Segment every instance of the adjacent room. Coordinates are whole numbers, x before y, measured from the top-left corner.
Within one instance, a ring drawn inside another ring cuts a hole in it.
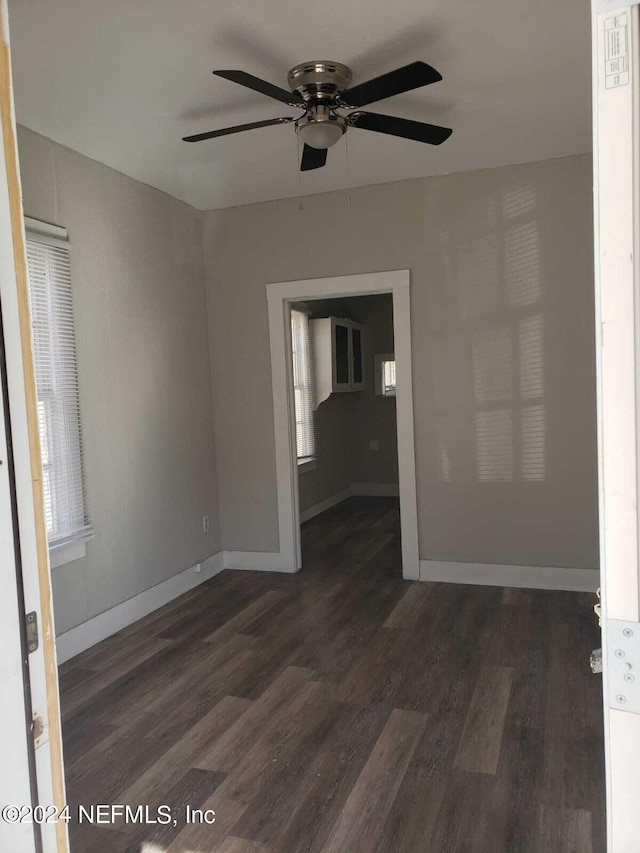
[[[515,853],[600,853],[606,849],[602,679],[589,657],[602,646],[598,621],[599,547],[589,5],[580,0],[560,4],[332,1],[295,9],[283,1],[238,3],[9,0],[9,16],[44,496],[52,584],[71,853]],[[78,819],[100,803],[144,808],[144,818]]]

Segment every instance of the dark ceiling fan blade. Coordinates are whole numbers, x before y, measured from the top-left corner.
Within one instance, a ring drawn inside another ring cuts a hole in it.
[[[327,149],[318,149],[305,144],[303,150],[300,169],[302,171],[314,170],[325,166],[327,158]]]
[[[201,133],[182,138],[184,142],[196,142],[222,136],[273,125],[285,123],[289,123],[295,120],[292,116],[250,123],[220,129],[208,132]]]
[[[249,88],[267,96],[287,104],[297,106],[304,106],[304,102],[301,96],[296,92],[287,91],[268,82],[242,71],[236,70],[214,70],[213,74]]]
[[[366,112],[358,112],[348,115],[349,124],[358,128],[369,130],[414,140],[433,145],[439,145],[451,136],[453,129],[396,117]]]
[[[348,107],[359,107],[442,80],[441,74],[425,62],[417,61],[358,85],[342,93],[340,97],[341,103]]]

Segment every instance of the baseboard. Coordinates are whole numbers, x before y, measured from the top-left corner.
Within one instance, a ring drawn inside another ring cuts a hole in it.
[[[315,504],[300,512],[300,522],[303,523],[329,509],[347,499],[352,495],[351,486]]]
[[[600,584],[598,569],[579,569],[493,564],[485,564],[420,560],[420,580],[479,585],[493,585],[511,587],[539,589],[594,592]]]
[[[74,628],[59,635],[56,639],[56,647],[58,664],[62,663],[163,606],[193,588],[213,577],[225,568],[225,552],[219,552],[205,560],[199,573],[192,567],[90,619]]]
[[[356,496],[399,497],[399,484],[358,483],[353,483],[350,488],[351,495]]]
[[[286,558],[279,552],[256,552],[234,551],[226,551],[224,554],[224,567],[227,569],[242,570],[265,571],[292,573],[296,571],[296,567],[287,564]]]

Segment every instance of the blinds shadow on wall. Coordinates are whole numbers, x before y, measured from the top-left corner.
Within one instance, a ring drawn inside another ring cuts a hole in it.
[[[67,241],[27,230],[26,239],[34,363],[35,370],[46,526],[50,548],[92,536],[86,503],[83,476],[82,447],[71,282],[69,245]]]

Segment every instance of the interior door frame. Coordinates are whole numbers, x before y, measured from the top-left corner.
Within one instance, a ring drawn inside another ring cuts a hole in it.
[[[411,349],[410,294],[410,270],[388,271],[266,284],[267,293],[271,356],[277,481],[280,563],[282,571],[295,572],[301,568],[300,520],[291,351],[291,303],[318,299],[341,298],[391,293],[393,301],[394,345],[397,383],[396,392],[397,432],[403,578],[419,580],[419,559]]]
[[[594,233],[599,481],[600,555],[602,615],[603,696],[607,813],[607,849],[615,853],[637,850],[640,836],[640,775],[637,768],[640,751],[640,705],[633,700],[633,671],[640,663],[640,381],[640,27],[639,0],[592,0],[592,58],[594,178]],[[625,662],[632,674],[624,671]]]
[[[6,362],[6,380],[14,477],[13,485],[17,518],[22,583],[24,596],[20,606],[36,615],[39,637],[38,647],[29,654],[29,685],[33,718],[40,724],[33,734],[37,791],[40,805],[53,805],[61,811],[66,801],[51,581],[44,509],[40,449],[27,275],[24,226],[11,72],[7,0],[0,0],[0,128],[2,139],[0,190],[0,290]],[[41,825],[42,853],[67,853],[69,848],[67,826],[64,820]]]

